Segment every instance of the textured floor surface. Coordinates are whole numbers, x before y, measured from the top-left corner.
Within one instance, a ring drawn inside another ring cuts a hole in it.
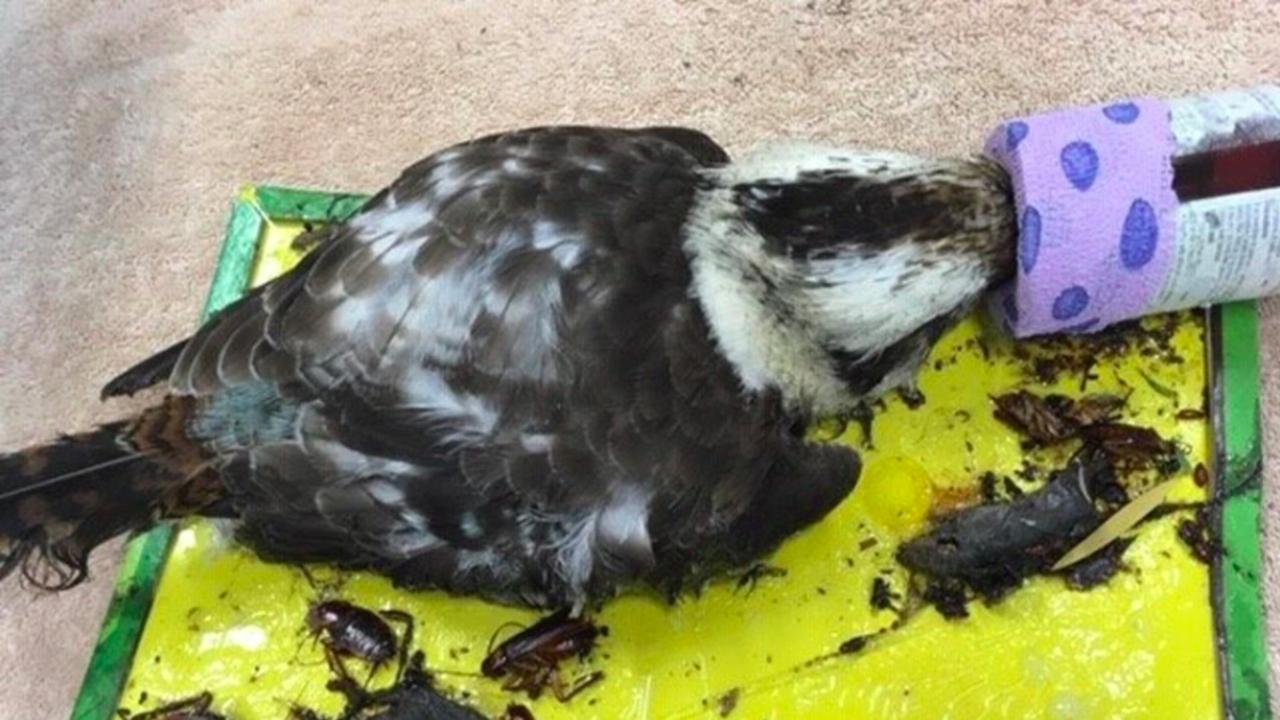
[[[127,404],[98,405],[97,388],[116,371],[182,335],[194,323],[213,264],[231,194],[242,180],[372,191],[431,149],[484,132],[542,123],[689,124],[709,132],[735,152],[780,134],[934,154],[974,150],[990,127],[1012,113],[1142,93],[1172,95],[1280,78],[1280,14],[1268,0],[1198,3],[911,3],[824,1],[586,3],[523,1],[345,3],[136,0],[128,3],[0,0],[0,339],[0,448],[13,448],[126,412]],[[38,596],[6,583],[0,596],[0,719],[66,718],[106,603],[119,549],[115,544],[96,556],[94,582],[62,596]],[[1275,618],[1280,587],[1276,492],[1280,479],[1280,301],[1265,309],[1269,606]]]

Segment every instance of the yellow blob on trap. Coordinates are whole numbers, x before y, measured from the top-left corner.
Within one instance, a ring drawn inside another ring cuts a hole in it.
[[[872,585],[880,577],[900,599],[910,580],[893,555],[901,541],[927,529],[933,514],[977,501],[979,477],[989,471],[1030,488],[1036,483],[1019,477],[1026,457],[1016,433],[993,418],[990,396],[1016,388],[1080,395],[1081,373],[1063,372],[1052,385],[1032,378],[1036,347],[1015,359],[1013,345],[970,318],[938,343],[919,382],[927,402],[915,411],[892,398],[874,420],[873,448],[864,448],[861,429],[824,423],[814,435],[860,449],[865,465],[858,489],[827,518],[784,543],[766,562],[786,575],[763,573],[751,581],[728,577],[673,605],[643,593],[608,601],[595,619],[610,630],[588,659],[563,666],[569,678],[600,669],[605,678],[564,705],[548,693],[536,701],[510,694],[477,673],[493,634],[506,623],[531,624],[537,613],[434,592],[404,592],[377,575],[314,569],[316,588],[296,568],[267,564],[223,539],[210,522],[187,522],[176,532],[118,698],[118,707],[135,712],[205,690],[214,693],[214,709],[236,720],[283,719],[295,703],[332,716],[341,710],[340,697],[324,688],[330,676],[320,649],[305,635],[304,618],[309,603],[334,596],[369,608],[406,610],[416,618],[415,647],[425,652],[427,667],[449,694],[496,718],[511,701],[528,705],[538,719],[591,718],[627,720],[679,718],[1059,718],[1063,720],[1220,717],[1222,707],[1209,570],[1176,538],[1177,513],[1141,525],[1118,576],[1092,591],[1072,591],[1057,577],[1037,577],[997,604],[970,603],[968,619],[946,620],[929,607],[895,628],[897,613],[870,604]],[[1117,355],[1097,358],[1087,391],[1130,395],[1124,417],[1180,444],[1189,463],[1172,499],[1203,500],[1189,468],[1210,463],[1211,437],[1205,421],[1176,417],[1179,409],[1203,407],[1206,390],[1206,343],[1200,315],[1179,315],[1170,343],[1183,361],[1175,365],[1143,354],[1140,343]],[[279,207],[287,197],[303,203],[331,202],[321,215],[338,215],[338,201],[324,195],[247,189],[238,206],[259,214],[253,230],[257,247],[252,283],[264,282],[297,260],[289,245],[303,225]],[[1034,459],[1045,468],[1060,467],[1069,449],[1036,452]],[[882,631],[856,653],[840,654],[842,643]],[[371,679],[372,688],[392,681],[386,668]]]

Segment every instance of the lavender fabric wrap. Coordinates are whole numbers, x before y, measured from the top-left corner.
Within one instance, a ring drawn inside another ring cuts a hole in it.
[[[1015,337],[1062,332],[1084,334],[1144,314],[1169,271],[1176,229],[1177,199],[1172,188],[1172,157],[1174,150],[1168,105],[1160,100],[1144,98],[1117,103],[1068,109],[1008,121],[999,127],[987,143],[986,152],[1006,167],[1013,181],[1019,229],[1016,280],[994,294],[993,310]]]

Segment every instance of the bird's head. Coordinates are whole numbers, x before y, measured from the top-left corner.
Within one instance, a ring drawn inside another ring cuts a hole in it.
[[[910,382],[932,343],[971,308],[983,291],[1013,272],[1016,222],[1009,182],[1003,168],[984,158],[934,160],[893,153],[853,151],[804,145],[777,146],[710,172],[690,218],[684,244],[693,268],[693,285],[722,353],[734,366],[748,392],[776,388],[794,410],[818,414],[847,411],[860,402]]]

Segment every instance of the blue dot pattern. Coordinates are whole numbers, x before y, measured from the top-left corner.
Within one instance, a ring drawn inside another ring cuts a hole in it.
[[[1006,149],[1010,152],[1014,151],[1017,147],[1027,135],[1029,131],[1029,127],[1025,122],[1019,121],[1014,121],[1007,124],[1005,130],[1005,139]]]
[[[1074,285],[1064,289],[1055,300],[1052,307],[1052,315],[1055,320],[1062,321],[1073,319],[1081,314],[1089,306],[1090,296],[1086,289],[1078,285]]]
[[[1124,267],[1131,271],[1139,270],[1148,264],[1154,256],[1158,241],[1158,227],[1155,209],[1145,200],[1140,198],[1133,201],[1125,218],[1120,239],[1120,259]]]
[[[1071,184],[1080,191],[1087,191],[1094,183],[1099,173],[1099,159],[1096,150],[1087,142],[1078,140],[1065,146],[1060,154],[1060,161],[1063,172]]]
[[[1109,105],[1103,108],[1102,112],[1109,120],[1121,124],[1131,124],[1139,118],[1140,111],[1137,105],[1131,102],[1123,102]]]
[[[1087,333],[1142,314],[1172,261],[1177,200],[1168,181],[1172,149],[1168,104],[1148,98],[1134,98],[1006,120],[989,138],[985,150],[1011,173],[1017,207],[1017,280],[988,307],[998,321],[1020,338],[1054,332]]]
[[[1019,247],[1019,257],[1024,273],[1030,273],[1034,267],[1039,253],[1041,237],[1041,219],[1039,211],[1033,206],[1028,205],[1025,210],[1022,217],[1021,232]]]

